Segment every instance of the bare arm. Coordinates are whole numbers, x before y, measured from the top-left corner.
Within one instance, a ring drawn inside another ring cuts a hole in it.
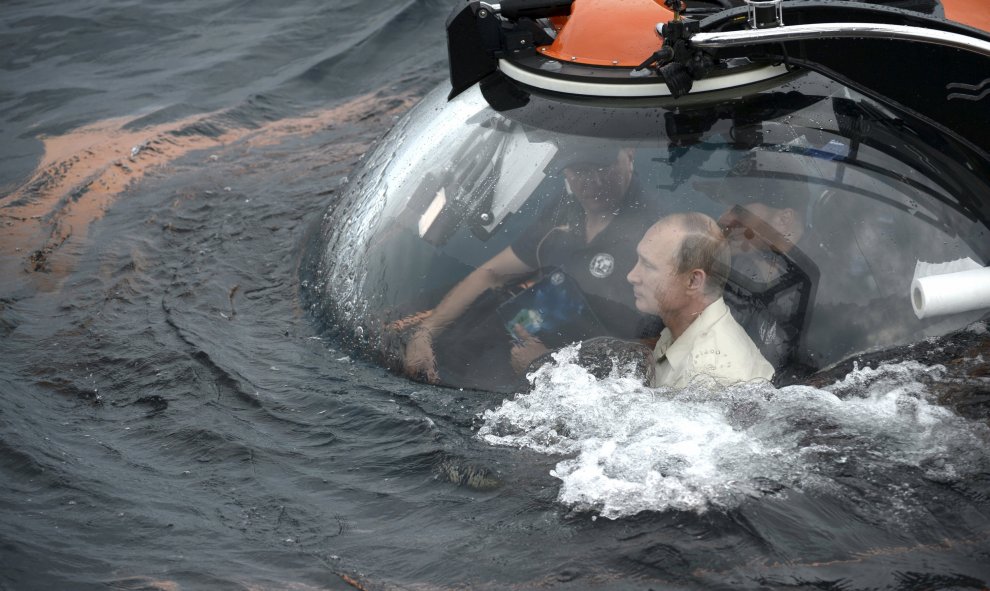
[[[451,289],[433,311],[429,318],[423,321],[407,344],[403,362],[405,372],[415,377],[423,373],[430,382],[437,382],[438,376],[432,343],[433,339],[458,319],[484,291],[504,285],[511,280],[529,273],[535,270],[518,258],[510,247],[508,247],[476,269]]]

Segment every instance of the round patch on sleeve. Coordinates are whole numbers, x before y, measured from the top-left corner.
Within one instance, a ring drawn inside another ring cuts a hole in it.
[[[605,253],[598,253],[591,259],[589,266],[589,271],[595,278],[605,278],[609,276],[613,273],[615,264],[614,258],[611,254]]]

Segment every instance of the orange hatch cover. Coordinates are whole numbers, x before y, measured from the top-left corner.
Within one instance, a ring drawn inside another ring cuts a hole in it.
[[[971,26],[985,31],[990,32],[990,1],[986,0],[942,0],[942,6],[947,19]]]
[[[605,66],[636,67],[663,45],[656,31],[656,24],[667,22],[673,18],[673,13],[659,4],[663,0],[574,0],[569,18],[563,19],[554,19],[554,25],[558,27],[558,34],[553,44],[538,48],[542,54],[563,61]]]

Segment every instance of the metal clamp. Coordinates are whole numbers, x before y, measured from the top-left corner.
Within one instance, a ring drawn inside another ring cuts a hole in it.
[[[783,4],[782,0],[744,0],[747,6],[748,22],[751,29],[762,29],[779,27],[783,25],[782,8]]]

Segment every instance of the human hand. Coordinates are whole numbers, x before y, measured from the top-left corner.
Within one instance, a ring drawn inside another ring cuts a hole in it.
[[[433,348],[432,337],[428,329],[420,328],[414,332],[411,338],[406,345],[403,361],[403,369],[405,374],[414,379],[421,380],[431,383],[436,383],[440,380]]]
[[[520,324],[516,324],[514,328],[516,342],[511,350],[510,360],[512,367],[516,374],[522,375],[533,361],[550,350],[539,340],[527,331]]]

